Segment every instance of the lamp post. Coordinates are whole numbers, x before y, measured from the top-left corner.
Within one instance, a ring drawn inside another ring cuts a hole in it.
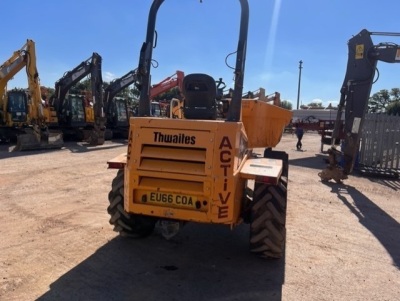
[[[299,105],[300,91],[301,77],[301,73],[303,61],[301,59],[299,62],[299,75],[298,86],[297,101],[297,110],[299,109]]]

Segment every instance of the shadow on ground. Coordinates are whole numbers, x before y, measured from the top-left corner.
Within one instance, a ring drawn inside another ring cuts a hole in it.
[[[28,156],[46,153],[49,152],[53,152],[66,149],[73,153],[79,153],[90,152],[108,149],[117,148],[124,145],[127,145],[127,140],[112,140],[111,142],[107,142],[103,145],[96,146],[92,146],[88,143],[84,142],[68,141],[65,142],[62,147],[58,148],[54,148],[44,149],[17,151],[12,151],[16,144],[0,144],[0,159],[3,159],[15,157]]]
[[[360,223],[374,235],[391,256],[394,265],[400,270],[400,242],[399,238],[400,228],[400,224],[393,218],[363,194],[354,187],[349,185],[340,185],[328,182],[324,183],[332,188],[331,192],[336,193],[338,197],[349,209],[358,218]]]
[[[289,166],[296,166],[310,168],[321,170],[325,168],[327,165],[326,161],[327,157],[326,155],[320,154],[316,154],[312,157],[301,158],[295,159],[289,159]]]
[[[116,237],[99,249],[91,256],[66,273],[50,285],[50,290],[39,298],[40,301],[50,300],[193,300],[281,300],[284,277],[285,260],[266,260],[258,258],[248,252],[248,225],[242,225],[232,231],[226,227],[214,225],[188,224],[173,241],[167,241],[157,234],[143,240],[135,240]]]
[[[378,178],[374,178],[368,177],[368,178],[371,182],[379,184],[390,188],[396,191],[400,190],[400,179],[392,179]]]

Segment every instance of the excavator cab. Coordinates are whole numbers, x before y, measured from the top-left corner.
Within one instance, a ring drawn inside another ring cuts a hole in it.
[[[27,122],[28,106],[28,98],[26,92],[21,90],[12,90],[7,92],[7,112],[9,115],[10,120],[9,121],[10,124],[22,124]]]
[[[151,116],[158,117],[162,116],[161,115],[161,107],[159,102],[153,101],[151,103]]]
[[[67,126],[74,127],[82,127],[86,125],[85,110],[85,105],[84,97],[80,95],[73,94],[69,94],[63,104],[63,108],[61,110],[62,114],[60,114],[62,122],[62,124]]]
[[[121,97],[114,97],[112,103],[107,107],[108,111],[106,115],[107,115],[107,126],[112,128],[117,127],[122,127],[128,125],[128,115],[129,117],[128,111],[127,102],[125,98]]]

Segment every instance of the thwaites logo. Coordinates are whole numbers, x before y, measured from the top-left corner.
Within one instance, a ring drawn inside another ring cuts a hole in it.
[[[219,187],[220,191],[218,194],[219,199],[222,205],[218,207],[218,219],[228,218],[229,206],[228,202],[232,193],[228,189],[228,171],[231,167],[233,162],[232,145],[228,137],[224,136],[221,141],[219,148],[219,157],[220,167],[223,171],[223,182],[222,187]]]
[[[179,144],[194,145],[196,142],[196,137],[194,136],[190,136],[183,134],[185,133],[173,134],[167,134],[160,132],[154,132],[154,142],[163,143]]]

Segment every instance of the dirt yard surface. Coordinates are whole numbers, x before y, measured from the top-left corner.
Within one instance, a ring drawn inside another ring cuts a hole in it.
[[[247,300],[380,300],[400,300],[400,181],[391,179],[375,179],[352,175],[342,184],[322,184],[317,174],[325,165],[323,159],[326,155],[320,153],[319,135],[306,133],[303,139],[304,152],[295,151],[296,137],[286,133],[278,147],[290,154],[286,255],[284,259],[268,261],[257,258],[248,252],[248,225],[242,225],[232,230],[224,226],[189,224],[172,240],[167,241],[157,231],[151,237],[140,240],[121,238],[112,229],[106,209],[108,205],[107,195],[116,171],[107,169],[106,161],[126,150],[126,143],[108,141],[101,147],[88,147],[84,144],[69,142],[62,150],[18,153],[8,152],[8,145],[0,145],[0,300]]]

